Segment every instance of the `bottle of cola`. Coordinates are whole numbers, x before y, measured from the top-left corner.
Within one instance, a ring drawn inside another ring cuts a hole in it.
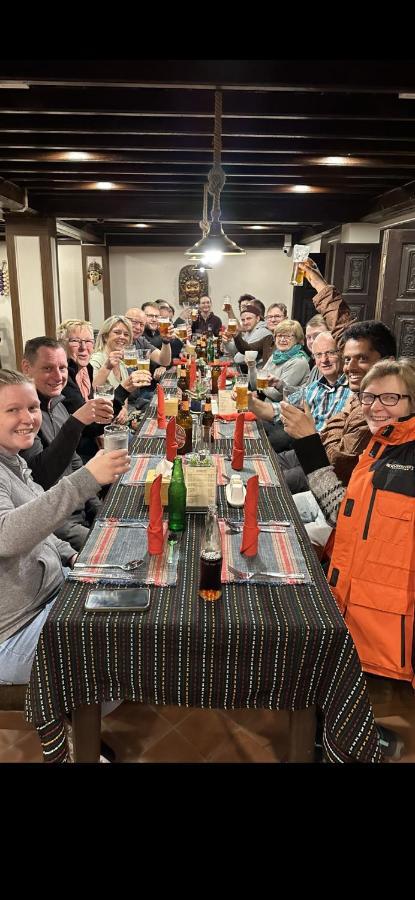
[[[201,547],[201,560],[200,575],[199,596],[206,601],[216,601],[221,597],[222,593],[221,573],[222,565],[222,550],[221,537],[218,523],[216,506],[211,506],[208,510]]]

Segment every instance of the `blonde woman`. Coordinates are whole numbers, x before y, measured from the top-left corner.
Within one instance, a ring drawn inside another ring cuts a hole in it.
[[[284,319],[275,329],[275,346],[274,351],[261,370],[261,375],[266,373],[269,377],[268,387],[262,391],[269,399],[278,402],[282,400],[284,385],[296,387],[308,382],[309,372],[308,358],[303,348],[304,344],[304,333],[302,327],[298,321],[290,319]],[[257,369],[255,361],[248,363],[250,390],[256,390]]]
[[[101,327],[96,340],[94,352],[91,356],[90,361],[93,371],[93,388],[109,383],[116,389],[121,386],[128,391],[129,378],[133,380],[133,390],[141,386],[148,386],[151,382],[150,372],[138,372],[130,376],[123,360],[124,349],[133,343],[133,335],[131,323],[126,317],[114,315],[106,319]],[[119,424],[125,424],[128,414],[128,394],[115,420]]]

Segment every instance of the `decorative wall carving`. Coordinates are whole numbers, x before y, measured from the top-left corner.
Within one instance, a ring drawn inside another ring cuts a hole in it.
[[[360,253],[351,253],[346,255],[345,259],[344,280],[343,293],[348,293],[352,292],[359,293],[366,293],[368,289],[369,255]]]
[[[407,281],[406,290],[409,292],[415,293],[415,250],[408,253],[408,260]]]
[[[398,352],[398,356],[403,356],[413,358],[415,358],[415,316],[409,317],[397,315],[395,321],[395,328],[394,328],[397,340]]]
[[[208,276],[207,272],[201,273],[197,267],[193,265],[188,265],[181,268],[179,275],[179,302],[181,306],[185,300],[193,304],[197,304],[202,296],[207,295],[209,290],[208,283]]]

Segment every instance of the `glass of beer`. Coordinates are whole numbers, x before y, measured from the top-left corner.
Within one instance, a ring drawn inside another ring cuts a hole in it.
[[[128,369],[131,375],[131,371],[137,368],[137,352],[136,347],[133,345],[124,349],[124,362]]]
[[[238,412],[248,411],[248,375],[237,375],[235,384],[236,396],[236,407]]]
[[[138,370],[149,370],[150,366],[150,352],[152,351],[146,350],[137,350],[137,366]]]
[[[268,373],[260,370],[257,373],[256,384],[257,390],[265,390],[268,386]]]
[[[228,320],[228,323],[227,330],[230,335],[235,334],[237,331],[237,320],[232,318]]]
[[[184,343],[187,339],[187,327],[186,323],[182,323],[178,325],[176,330],[178,338]]]
[[[304,273],[299,267],[300,264],[298,262],[294,262],[290,282],[290,284],[297,286],[302,286],[304,281]]]
[[[302,286],[304,281],[304,272],[299,268],[299,264],[303,263],[307,260],[309,253],[309,246],[305,245],[299,245],[295,244],[293,250],[293,266],[291,275],[290,284],[297,286]]]
[[[223,299],[224,299],[223,306],[223,311],[228,312],[231,308],[231,299],[229,295],[225,295]]]
[[[159,318],[158,327],[160,334],[162,337],[166,337],[168,334],[169,328],[171,323],[169,318],[164,316]]]
[[[191,318],[194,323],[197,319],[199,314],[199,311],[197,307],[192,307],[191,312]]]
[[[128,426],[122,425],[109,425],[104,427],[104,452],[124,449],[128,450],[129,432]]]

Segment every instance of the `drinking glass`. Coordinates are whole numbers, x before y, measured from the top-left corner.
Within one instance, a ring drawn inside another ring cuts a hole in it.
[[[232,318],[230,318],[228,322],[227,330],[230,335],[235,334],[237,331],[237,320]]]
[[[170,325],[170,319],[167,317],[159,317],[158,328],[161,336],[163,337],[167,336]]]
[[[138,370],[149,370],[150,366],[150,353],[153,351],[147,350],[137,350],[137,366]]]
[[[256,382],[256,386],[257,390],[264,390],[268,388],[268,381],[269,377],[267,371],[264,372],[260,370],[257,373]]]
[[[133,345],[124,349],[124,362],[128,369],[130,375],[137,367],[137,348]]]
[[[128,426],[120,425],[109,425],[104,428],[104,451],[106,452],[123,449],[128,450],[129,432]]]
[[[236,407],[239,413],[240,412],[248,411],[248,375],[237,375],[235,384],[236,396]]]
[[[296,387],[283,387],[283,400],[300,409],[304,411],[305,391],[304,387],[298,386]]]
[[[114,397],[115,389],[113,385],[107,382],[105,384],[94,387],[94,399],[106,399],[113,403]]]

